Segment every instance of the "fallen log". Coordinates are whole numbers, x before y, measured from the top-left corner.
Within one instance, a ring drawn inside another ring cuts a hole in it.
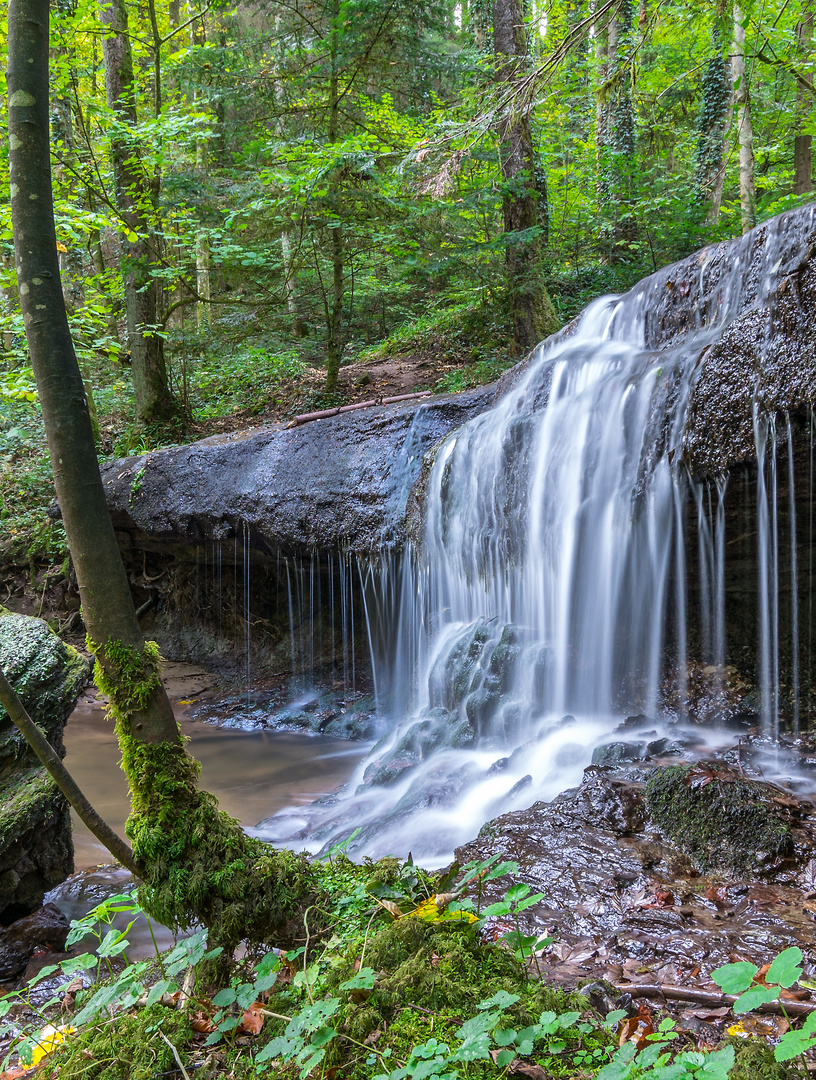
[[[392,404],[408,400],[432,396],[432,391],[426,390],[412,393],[367,400],[346,405],[329,408],[295,416],[287,426],[294,427],[316,420],[333,416],[344,413],[386,404]]]
[[[739,996],[665,984],[656,984],[618,983],[613,985],[621,993],[627,993],[634,997],[645,997],[653,1000],[662,998],[687,1002],[705,1007],[715,1008],[724,1006],[733,1007]],[[787,1000],[783,1001],[777,1000],[759,1006],[750,1011],[783,1016],[807,1016],[816,1011],[816,1003]]]

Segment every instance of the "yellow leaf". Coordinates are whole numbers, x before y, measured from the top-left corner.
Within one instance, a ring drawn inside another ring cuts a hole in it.
[[[56,245],[57,251],[63,253],[67,253],[68,250],[66,246],[61,243],[62,242],[57,241]]]
[[[36,1066],[44,1058],[64,1042],[67,1036],[74,1033],[75,1029],[65,1025],[58,1027],[47,1025],[37,1035],[31,1057],[31,1066]]]
[[[393,901],[377,898],[375,897],[377,903],[387,911],[395,920],[401,918],[403,914],[402,910]]]

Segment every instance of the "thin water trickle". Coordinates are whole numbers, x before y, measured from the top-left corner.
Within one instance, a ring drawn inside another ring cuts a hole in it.
[[[538,349],[524,372],[493,408],[465,424],[438,447],[427,483],[423,542],[404,551],[399,571],[383,555],[361,585],[373,651],[372,612],[379,627],[390,624],[382,652],[390,658],[390,679],[379,678],[378,697],[389,701],[395,726],[362,764],[336,804],[272,818],[260,833],[279,840],[295,833],[314,847],[359,827],[358,848],[373,853],[411,850],[425,859],[443,859],[492,815],[552,797],[579,778],[596,748],[615,740],[648,748],[668,732],[703,751],[733,738],[725,731],[684,728],[691,648],[716,697],[724,691],[728,647],[725,606],[727,477],[703,484],[690,478],[682,457],[688,400],[702,356],[740,308],[752,246],[748,238],[690,316],[691,331],[657,350],[651,343],[646,321],[667,284],[660,279],[644,282],[624,297],[599,300],[590,306],[575,327]],[[755,395],[758,682],[762,725],[770,736],[779,732],[780,624],[780,535],[775,416],[762,413]],[[353,606],[350,602],[350,556],[337,554],[344,675],[354,683]],[[774,285],[785,236],[768,227],[754,304]],[[693,600],[701,641],[690,641],[688,574],[696,546],[696,592]],[[698,530],[695,544],[684,535],[690,499]],[[788,420],[788,484],[793,499],[793,440]],[[796,582],[795,515],[791,503],[791,572]],[[793,652],[798,646],[798,608],[791,605]],[[794,699],[798,700],[798,669],[794,660]],[[699,272],[705,280],[710,260],[702,258]]]

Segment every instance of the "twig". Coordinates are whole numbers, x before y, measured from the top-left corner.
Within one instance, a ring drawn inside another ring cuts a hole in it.
[[[622,983],[613,985],[620,993],[630,993],[633,997],[662,998],[688,1002],[709,1007],[734,1006],[739,996],[682,987],[666,984],[635,984]],[[778,1015],[799,1016],[809,1016],[816,1011],[816,1003],[801,1002],[785,1000],[768,1002],[760,1005],[753,1011]]]
[[[177,1050],[173,1043],[169,1040],[159,1026],[156,1030],[171,1050],[177,1064],[185,1080],[191,1080],[181,1060]]]

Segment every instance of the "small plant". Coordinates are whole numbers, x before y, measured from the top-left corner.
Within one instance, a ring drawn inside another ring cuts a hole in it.
[[[768,968],[763,971],[752,963],[745,961],[725,965],[712,972],[712,979],[720,986],[724,993],[739,995],[733,1006],[734,1013],[739,1014],[748,1012],[770,1002],[778,1001],[784,1013],[783,991],[787,990],[801,980],[803,975],[802,965],[803,955],[799,947],[791,947],[778,954]],[[774,1049],[774,1056],[777,1061],[784,1062],[799,1056],[816,1045],[816,1011],[808,1016],[801,1028],[790,1030],[783,1035]]]

